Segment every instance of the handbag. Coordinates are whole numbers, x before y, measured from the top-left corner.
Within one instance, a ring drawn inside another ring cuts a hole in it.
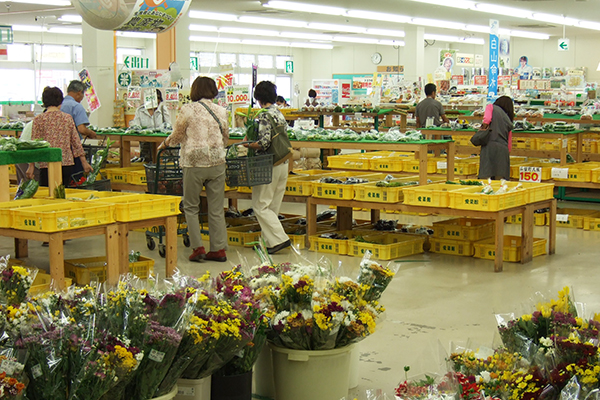
[[[481,129],[476,132],[470,139],[471,143],[475,146],[484,146],[488,144],[490,138],[491,128],[488,127],[487,129]]]
[[[273,165],[278,166],[293,157],[293,151],[291,143],[287,135],[287,124],[277,125],[272,115],[268,113],[264,113],[270,121],[274,132],[271,139],[271,144],[267,151],[268,154],[273,154]]]

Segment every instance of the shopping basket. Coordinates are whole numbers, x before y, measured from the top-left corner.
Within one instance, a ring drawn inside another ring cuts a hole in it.
[[[71,176],[71,186],[72,186],[78,189],[92,190],[101,191],[112,191],[110,179],[102,179],[102,174],[98,173],[96,180],[90,184],[85,182],[82,184],[79,183],[84,175],[84,171],[79,172]]]
[[[271,154],[237,157],[230,157],[230,152],[233,146],[237,146],[253,142],[240,142],[227,147],[226,160],[226,182],[228,187],[241,187],[239,186],[249,187],[271,183],[272,179],[273,163],[273,155]]]
[[[106,148],[107,144],[107,138],[106,137],[100,142],[99,140],[98,144],[94,145],[86,143],[87,137],[85,137],[82,143],[82,147],[86,154],[85,155],[86,159],[90,165],[92,165],[97,152]],[[105,168],[107,161],[108,157],[102,162],[101,168]]]

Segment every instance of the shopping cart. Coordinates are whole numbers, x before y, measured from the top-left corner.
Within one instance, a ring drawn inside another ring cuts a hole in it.
[[[169,147],[158,151],[156,164],[145,164],[147,187],[148,192],[154,194],[183,196],[183,171],[179,163],[179,147]],[[155,238],[158,238],[158,250],[161,257],[165,257],[165,246],[162,239],[165,235],[165,226],[156,226],[146,231],[146,240],[148,249],[153,251],[156,247]],[[181,214],[177,218],[177,234],[182,235],[184,246],[189,247],[190,243],[186,222],[184,217],[181,202],[180,209]],[[201,226],[202,233],[208,233],[209,232]]]

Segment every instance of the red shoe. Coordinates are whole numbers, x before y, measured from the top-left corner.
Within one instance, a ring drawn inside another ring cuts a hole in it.
[[[212,252],[212,251],[206,254],[205,259],[208,261],[212,261],[223,262],[227,261],[226,253],[224,249],[214,252]]]
[[[192,254],[189,256],[189,260],[192,261],[198,262],[205,259],[207,255],[204,247],[199,247],[195,249],[194,249]]]

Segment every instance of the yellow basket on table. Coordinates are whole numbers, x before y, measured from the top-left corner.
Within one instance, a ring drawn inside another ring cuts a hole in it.
[[[64,264],[65,270],[65,276],[73,280],[76,284],[81,286],[89,284],[93,280],[100,282],[105,282],[107,273],[106,257],[88,257],[86,258],[81,258],[65,260]],[[148,279],[154,272],[154,260],[150,258],[140,256],[138,261],[129,263],[129,272],[141,279]]]
[[[320,198],[339,199],[350,200],[354,199],[357,184],[331,183],[327,183],[316,181],[313,184],[313,196]],[[372,174],[366,173],[366,174],[355,176],[354,177],[368,180],[369,182],[383,179],[386,175],[371,173]],[[334,177],[345,182],[351,177],[348,173],[343,176]]]
[[[585,220],[592,221],[596,218],[600,217],[600,212],[593,210],[584,209],[564,208],[558,208],[557,211],[557,226],[560,227],[580,229],[585,229]]]
[[[442,238],[430,237],[430,242],[431,246],[429,251],[433,253],[445,254],[463,256],[472,256],[474,253],[474,242],[472,241],[451,239],[447,238]]]
[[[97,202],[67,202],[48,205],[28,207],[20,209],[12,210],[13,225],[14,229],[43,232],[55,232],[109,224],[115,222],[114,215],[115,206],[112,204]]]
[[[327,157],[327,165],[329,168],[338,169],[357,170],[368,171],[370,168],[370,160],[372,156],[367,153],[352,153],[354,154],[349,154],[330,156]]]
[[[34,206],[38,206],[51,204],[62,203],[68,202],[68,200],[60,199],[38,199],[32,198],[30,199],[16,200],[5,202],[0,203],[0,228],[13,228],[13,210],[18,209],[22,209]]]
[[[420,186],[404,188],[403,192],[404,194],[404,204],[420,206],[436,207],[449,208],[450,200],[449,194],[453,191],[462,189],[466,186],[463,186],[454,184],[439,183],[435,184],[423,185]]]
[[[449,207],[456,209],[487,211],[496,211],[524,205],[528,199],[528,193],[526,189],[517,186],[520,184],[516,182],[507,182],[508,190],[506,193],[496,194],[488,194],[482,193],[483,187],[479,186],[474,186],[449,192]],[[496,193],[501,187],[501,183],[497,181],[491,185]]]
[[[433,237],[438,238],[445,238],[459,240],[475,241],[493,237],[495,232],[495,222],[492,220],[461,218],[447,220],[432,223],[434,232]]]
[[[521,253],[520,249],[521,245],[521,236],[509,236],[504,236],[503,261],[508,262],[521,262]],[[496,249],[495,238],[479,241],[474,244],[474,257],[484,259],[495,260],[495,247]],[[540,256],[546,254],[547,239],[533,238],[533,257]]]
[[[589,162],[587,163],[582,163],[568,164],[564,166],[557,166],[557,168],[563,168],[568,170],[568,178],[554,178],[554,180],[559,181],[587,182],[592,182],[592,171],[600,167],[600,163],[596,162]]]
[[[378,182],[374,182],[357,185],[355,192],[355,199],[361,201],[368,201],[384,203],[396,203],[404,201],[404,194],[403,190],[408,187],[419,185],[419,176],[408,176],[410,177],[396,178],[389,181],[391,184],[398,183],[404,186],[378,186]]]
[[[114,206],[115,214],[115,220],[121,222],[128,222],[160,217],[176,215],[180,214],[179,208],[180,196],[157,195],[145,194],[131,194],[126,196],[102,198],[90,201],[90,203],[109,203]]]
[[[349,241],[349,255],[358,257],[362,257],[369,250],[372,254],[373,258],[381,260],[390,260],[417,254],[424,253],[423,246],[426,240],[425,236],[387,233],[383,234],[367,235],[362,237],[363,242],[355,239]]]

